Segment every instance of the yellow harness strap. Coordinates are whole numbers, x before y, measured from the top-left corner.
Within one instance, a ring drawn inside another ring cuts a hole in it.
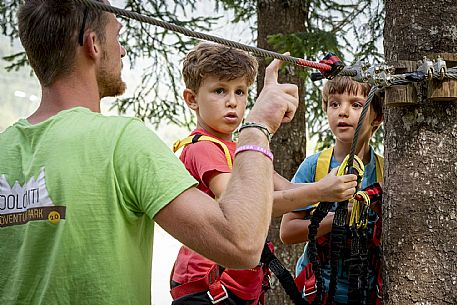
[[[209,136],[198,134],[196,134],[185,138],[181,140],[176,141],[173,145],[173,152],[177,152],[180,148],[192,143],[195,143],[201,141],[209,141],[220,145],[224,152],[227,162],[229,168],[232,169],[233,165],[232,160],[229,149],[228,148],[223,142],[215,138]]]
[[[384,163],[384,158],[380,155],[376,153],[375,152],[376,164],[376,174],[377,182],[379,183],[383,183],[384,179],[383,175]]]
[[[331,160],[333,153],[333,147],[323,150],[320,154],[317,161],[315,175],[315,183],[325,177],[329,173],[330,169]],[[364,170],[365,170],[363,162],[356,156],[354,156],[354,161],[353,166],[359,176],[363,178]],[[341,176],[345,174],[344,172],[346,168],[349,157],[349,155],[345,157],[345,158],[339,167],[337,174],[337,176]]]
[[[316,167],[315,178],[315,182],[319,181],[329,173],[330,168],[331,158],[333,154],[333,147],[323,150],[319,156]],[[383,183],[383,178],[384,158],[380,155],[375,152],[376,166],[376,178],[378,183]]]
[[[350,199],[352,206],[352,211],[349,223],[350,226],[356,225],[358,229],[367,227],[368,219],[361,220],[363,209],[369,207],[370,203],[370,199],[367,193],[363,191],[359,191],[354,196],[354,198]],[[315,182],[319,181],[329,173],[330,169],[331,160],[333,153],[333,147],[326,149],[321,152],[317,161],[315,176]],[[383,176],[384,158],[375,152],[376,172],[376,179],[378,183],[383,183]],[[356,156],[354,156],[354,163],[353,165],[359,176],[363,177],[364,171],[364,163]],[[347,164],[348,156],[346,156],[339,168],[337,175],[343,175]]]
[[[314,181],[316,182],[320,180],[325,177],[329,173],[330,169],[331,160],[333,153],[333,147],[330,147],[330,148],[323,150],[320,154],[318,158],[316,168],[315,177]]]

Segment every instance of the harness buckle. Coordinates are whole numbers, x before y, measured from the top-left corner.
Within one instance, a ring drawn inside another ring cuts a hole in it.
[[[382,297],[379,286],[377,283],[376,288],[376,294],[377,298],[382,299]]]
[[[306,297],[310,295],[315,294],[317,291],[317,283],[314,284],[314,289],[309,292],[306,292],[306,286],[304,283],[303,292],[303,296]]]
[[[210,300],[212,304],[216,304],[224,300],[228,299],[228,294],[226,289],[224,285],[222,284],[220,284],[221,287],[223,291],[219,293],[215,296],[213,297],[210,292],[211,291],[207,291],[207,294],[210,299]]]

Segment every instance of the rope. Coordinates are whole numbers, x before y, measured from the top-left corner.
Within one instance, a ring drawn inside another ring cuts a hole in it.
[[[74,0],[77,2],[90,7],[126,17],[157,26],[161,27],[168,30],[183,34],[186,36],[214,42],[249,52],[254,55],[260,57],[270,57],[300,66],[314,68],[323,71],[329,71],[333,68],[331,66],[323,63],[319,63],[299,58],[284,55],[271,51],[247,45],[211,35],[197,32],[185,28],[181,26],[176,25],[150,17],[142,15],[138,13],[122,9],[99,2],[92,0]],[[356,71],[349,69],[345,69],[338,74],[344,76],[356,76]]]
[[[374,85],[370,91],[368,95],[367,100],[363,107],[362,111],[359,118],[358,123],[355,130],[350,152],[347,164],[347,168],[352,171],[355,152],[358,140],[359,133],[367,112],[369,108],[369,106],[372,100],[377,89]],[[347,172],[350,173],[352,172]]]

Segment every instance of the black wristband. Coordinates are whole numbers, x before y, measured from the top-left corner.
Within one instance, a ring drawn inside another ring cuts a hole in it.
[[[239,132],[244,129],[247,128],[256,128],[260,130],[264,133],[268,140],[270,142],[273,135],[268,129],[267,127],[259,123],[253,122],[244,122],[239,128]]]

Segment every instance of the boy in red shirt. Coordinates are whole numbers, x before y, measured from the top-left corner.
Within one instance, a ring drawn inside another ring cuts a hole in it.
[[[181,141],[175,149],[185,145],[180,158],[193,177],[199,181],[199,189],[216,199],[220,197],[226,187],[230,177],[231,167],[234,155],[247,150],[254,150],[272,159],[271,152],[255,147],[236,147],[236,143],[232,141],[232,135],[243,120],[249,88],[253,83],[257,74],[258,65],[255,58],[245,52],[220,45],[209,43],[201,43],[185,57],[183,68],[183,75],[186,86],[183,95],[188,106],[197,114],[197,127],[186,141]],[[247,270],[226,270],[188,248],[183,246],[180,250],[171,275],[171,292],[175,305],[188,304],[258,304],[263,291],[265,270],[260,264],[255,268]],[[350,198],[354,194],[356,183],[356,175],[336,176],[335,170],[318,183],[308,184],[293,184],[275,173],[275,189],[282,189],[274,194],[273,216],[279,216],[302,206],[322,201],[338,201]],[[268,138],[272,135],[265,126],[246,122],[239,128],[260,128]],[[279,63],[275,61],[266,69],[275,69]],[[252,179],[262,179],[253,173]]]

